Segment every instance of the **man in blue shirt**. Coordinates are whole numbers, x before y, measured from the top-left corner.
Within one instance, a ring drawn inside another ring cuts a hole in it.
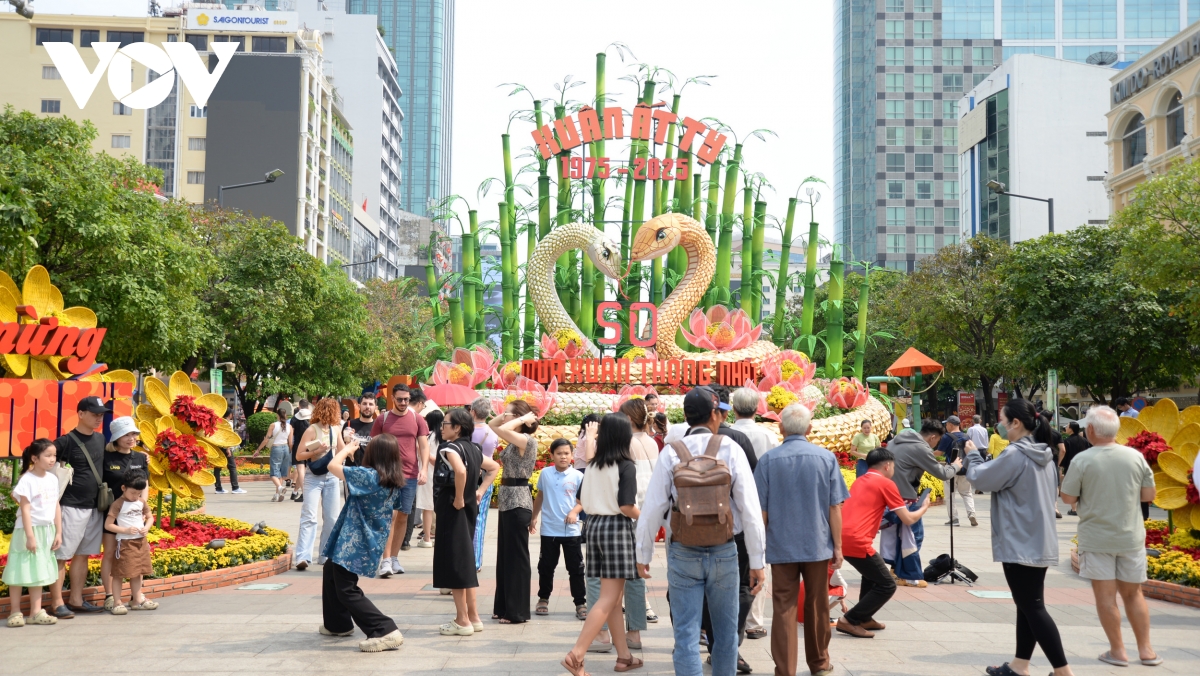
[[[572,467],[574,456],[570,441],[558,437],[551,444],[550,453],[554,463],[553,468],[547,467],[540,472],[537,486],[538,494],[534,501],[529,531],[531,535],[537,531],[539,514],[544,513],[538,569],[539,579],[539,598],[535,611],[539,615],[549,615],[548,602],[553,588],[554,574],[558,564],[560,546],[564,557],[577,618],[587,619],[586,588],[582,550],[582,524],[578,521],[582,506],[578,504],[577,497],[583,478],[583,473]]]
[[[771,564],[773,619],[771,631],[771,652],[775,662],[777,676],[795,676],[798,658],[797,605],[801,581],[806,591],[803,615],[806,662],[813,676],[825,676],[833,672],[828,650],[831,633],[827,593],[830,570],[839,568],[843,560],[841,541],[842,524],[841,505],[849,496],[835,456],[832,452],[808,442],[805,437],[811,422],[811,412],[802,404],[793,404],[782,410],[780,426],[785,439],[782,445],[769,451],[760,458],[754,475],[766,529],[766,562]]]

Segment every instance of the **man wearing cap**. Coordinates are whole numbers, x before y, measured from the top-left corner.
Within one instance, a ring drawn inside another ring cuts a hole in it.
[[[689,547],[673,541],[670,535],[668,514],[677,495],[673,482],[674,470],[679,460],[674,448],[669,445],[663,448],[650,480],[637,527],[636,559],[641,577],[650,578],[649,565],[654,553],[654,540],[660,527],[668,527],[667,565],[674,634],[673,660],[676,674],[703,674],[697,640],[706,593],[714,630],[710,640],[712,672],[721,676],[732,675],[737,668],[739,593],[738,549],[734,541],[707,547]],[[726,436],[721,441],[716,457],[728,467],[731,475],[731,507],[735,537],[743,536],[749,563],[750,592],[755,595],[760,590],[764,576],[765,533],[754,479],[745,452]],[[690,428],[681,441],[693,455],[703,455],[713,434],[718,431],[726,413],[720,409],[718,396],[709,387],[697,386],[684,397],[683,409]]]
[[[51,587],[51,603],[54,615],[61,619],[73,619],[75,612],[100,613],[104,608],[85,601],[82,596],[88,572],[88,556],[101,554],[104,514],[99,510],[98,499],[105,453],[105,441],[101,430],[105,415],[112,410],[98,397],[86,397],[77,404],[78,423],[74,429],[54,441],[59,462],[73,467],[73,478],[60,499],[62,515],[62,544],[55,553],[59,569],[59,577]],[[69,602],[64,605],[62,591],[68,560],[71,580]]]
[[[959,500],[963,504],[967,512],[968,518],[972,526],[978,526],[975,507],[973,487],[963,474],[944,480],[944,487],[947,495],[953,490],[956,494],[957,500],[947,500],[948,521],[946,525],[959,526],[959,520],[956,514]],[[966,433],[961,432],[961,420],[957,415],[952,415],[943,422],[945,432],[938,444],[936,450],[942,454],[945,462],[952,463],[958,458],[959,452],[955,449],[956,444],[961,448],[969,438]]]

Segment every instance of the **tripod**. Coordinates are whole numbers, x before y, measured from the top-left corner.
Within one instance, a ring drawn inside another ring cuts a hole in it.
[[[958,564],[955,558],[954,549],[954,534],[955,524],[953,500],[953,496],[955,492],[955,485],[956,477],[952,477],[948,483],[947,498],[949,507],[950,517],[950,566],[948,571],[940,576],[935,580],[934,584],[941,584],[945,583],[952,584],[959,582],[965,583],[969,586],[973,586],[973,583],[963,574],[957,569]]]

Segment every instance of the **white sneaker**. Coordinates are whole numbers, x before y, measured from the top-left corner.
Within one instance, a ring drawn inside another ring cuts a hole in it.
[[[244,494],[247,492],[243,489],[239,488],[236,488],[231,491],[234,494]]]
[[[391,569],[394,574],[405,574],[405,571],[397,557],[391,557]]]
[[[424,540],[418,540],[418,548],[433,548],[433,542]]]
[[[384,558],[379,566],[378,577],[386,579],[392,575],[391,558]]]
[[[381,637],[367,639],[359,644],[360,651],[365,652],[380,652],[390,650],[396,650],[403,644],[404,638],[398,629],[386,635]]]

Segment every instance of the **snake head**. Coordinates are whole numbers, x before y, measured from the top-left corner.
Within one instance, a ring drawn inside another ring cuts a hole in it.
[[[685,219],[691,222],[691,219],[680,214],[668,213],[653,218],[641,225],[631,245],[630,257],[632,261],[642,261],[660,257],[666,254],[680,243]]]
[[[596,230],[597,235],[585,250],[587,254],[597,268],[608,278],[619,279],[623,273],[620,246],[613,240],[604,236],[602,232]]]

